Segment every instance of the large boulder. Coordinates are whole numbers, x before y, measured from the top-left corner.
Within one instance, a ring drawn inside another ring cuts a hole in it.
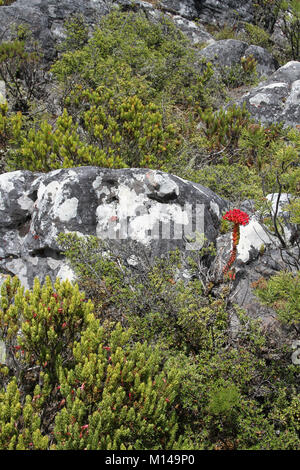
[[[299,126],[300,120],[300,61],[291,61],[278,69],[266,80],[262,82],[256,87],[252,89],[239,100],[240,106],[244,103],[254,119],[268,125],[272,123],[282,123],[286,126],[290,126],[294,127]]]
[[[5,274],[18,275],[24,286],[31,287],[36,275],[42,282],[48,274],[53,280],[57,277],[73,279],[73,274],[67,267],[56,239],[59,233],[75,232],[79,235],[93,235],[104,240],[109,247],[126,252],[125,262],[137,266],[140,260],[139,256],[146,252],[149,260],[166,255],[170,251],[178,248],[189,256],[193,250],[201,250],[205,237],[210,243],[217,239],[220,216],[227,206],[225,201],[208,189],[199,185],[159,171],[143,169],[104,169],[97,167],[78,167],[78,168],[55,170],[45,174],[26,171],[16,171],[0,175],[0,234],[2,242],[0,249],[0,271]]]
[[[215,41],[199,51],[199,55],[210,61],[221,74],[226,69],[241,64],[241,60],[244,56],[245,58],[253,56],[257,63],[256,70],[259,76],[268,76],[275,72],[278,65],[276,61],[269,52],[261,47],[253,45],[249,45],[243,41],[232,39],[225,39],[223,40]]]

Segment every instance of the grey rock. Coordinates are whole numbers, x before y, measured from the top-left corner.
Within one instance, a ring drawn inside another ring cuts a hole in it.
[[[1,223],[0,234],[2,242],[0,250],[0,269],[3,274],[18,275],[23,285],[27,287],[32,286],[35,275],[43,282],[47,274],[54,280],[57,277],[73,279],[74,275],[67,266],[56,240],[57,235],[61,232],[75,232],[80,236],[93,235],[106,241],[109,247],[125,252],[130,265],[136,265],[138,256],[146,251],[150,261],[178,248],[189,256],[192,250],[199,250],[203,244],[203,234],[210,243],[217,239],[220,216],[227,206],[225,201],[208,189],[202,186],[159,171],[140,169],[111,170],[94,167],[78,167],[78,168],[55,170],[45,174],[22,171],[0,174],[0,217]]]
[[[262,82],[256,87],[242,97],[237,103],[241,105],[244,103],[254,119],[268,125],[272,123],[283,123],[285,127],[290,126],[294,127],[299,125],[300,119],[300,62],[296,61],[290,61],[276,71],[266,80]]]
[[[259,76],[267,76],[273,73],[277,69],[277,64],[275,60],[269,52],[259,46],[249,45],[245,42],[233,39],[222,40],[216,41],[199,51],[199,55],[210,61],[221,74],[225,67],[231,67],[240,64],[242,57],[248,57],[252,55],[257,60],[257,65],[256,69]]]
[[[255,45],[250,45],[244,53],[244,57],[253,56],[257,63],[256,70],[259,76],[269,76],[275,72],[278,67],[278,63],[270,53],[265,49],[259,46]]]
[[[161,0],[160,3],[162,9],[175,14],[184,17],[191,19],[197,18],[199,16],[199,12],[201,7],[201,1],[197,2],[196,0],[187,0],[183,1],[179,0]]]
[[[198,18],[199,19],[207,24],[217,23],[218,24],[224,24],[235,19],[239,19],[245,21],[251,21],[252,17],[252,2],[249,0],[196,0],[161,0],[160,3],[162,9],[187,18],[192,19]]]
[[[28,26],[34,38],[39,40],[46,60],[53,60],[56,55],[56,40],[62,38],[62,25],[66,19],[75,14],[82,14],[88,24],[93,24],[98,17],[108,13],[110,9],[105,0],[87,0],[83,2],[80,0],[65,0],[61,2],[58,0],[18,0],[10,5],[1,7],[0,24],[0,40],[9,40],[11,33],[11,27],[21,24]]]
[[[201,27],[193,21],[185,18],[179,15],[175,15],[171,17],[173,21],[180,30],[191,40],[192,44],[199,44],[203,43],[210,44],[215,42],[212,36],[202,27]]]
[[[199,55],[205,58],[211,62],[219,67],[230,67],[239,63],[247,48],[248,48],[248,44],[242,41],[231,39],[222,40],[216,41],[199,51]]]

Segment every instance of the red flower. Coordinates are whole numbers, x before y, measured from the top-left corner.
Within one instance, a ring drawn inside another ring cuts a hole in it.
[[[249,218],[248,214],[238,209],[234,209],[229,211],[223,216],[224,221],[225,220],[227,220],[232,222],[236,224],[245,225],[247,225],[249,222]]]

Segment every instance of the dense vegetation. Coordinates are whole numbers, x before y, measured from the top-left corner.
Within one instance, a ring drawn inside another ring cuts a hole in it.
[[[229,302],[231,283],[228,278],[212,295],[213,279],[202,278],[198,262],[189,260],[195,275],[193,280],[184,282],[176,278],[182,261],[178,253],[170,254],[169,264],[159,259],[142,277],[132,275],[114,256],[102,258],[102,242],[92,237],[60,236],[61,248],[77,275],[78,284],[47,280],[43,286],[36,280],[33,289],[25,292],[17,278],[8,278],[1,288],[0,313],[0,337],[5,341],[8,361],[0,366],[0,449],[300,449],[299,366],[291,363],[291,351],[277,338],[270,335],[238,308]],[[132,167],[158,168],[209,187],[237,207],[245,198],[254,200],[263,220],[284,248],[288,248],[279,217],[271,215],[265,194],[288,192],[292,200],[287,208],[294,223],[300,223],[300,138],[298,130],[277,125],[265,126],[253,122],[245,108],[225,107],[231,89],[245,83],[256,83],[255,62],[251,57],[221,77],[215,75],[211,64],[199,59],[197,51],[166,16],[151,23],[144,14],[115,10],[100,21],[91,37],[82,17],[71,18],[65,25],[66,37],[60,46],[59,57],[48,72],[44,68],[41,51],[26,28],[18,28],[14,40],[0,43],[0,78],[6,82],[9,103],[0,104],[0,153],[3,171],[22,169],[41,171],[85,165],[96,165],[113,168]],[[298,250],[284,272],[269,280],[263,278],[255,287],[262,302],[273,307],[284,326],[299,333],[300,309],[299,274],[300,254]],[[289,2],[292,14],[284,16],[284,30],[289,40],[285,55],[288,59],[299,58],[299,14],[297,2]],[[270,47],[271,20],[263,22],[263,15],[257,13],[257,22],[242,29],[250,42]],[[45,88],[49,80],[59,100],[56,111],[45,105]],[[276,17],[287,5],[268,1],[272,15]],[[233,331],[231,320],[239,318],[239,331]],[[220,36],[232,34],[228,29],[214,33]],[[266,2],[262,0],[256,3],[259,12]],[[230,226],[223,221],[221,230],[229,230]]]

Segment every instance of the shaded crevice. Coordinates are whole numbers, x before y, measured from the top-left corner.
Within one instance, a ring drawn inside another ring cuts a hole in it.
[[[171,193],[163,195],[160,196],[160,195],[156,193],[148,194],[148,198],[163,203],[167,203],[170,201],[178,199],[178,195],[174,192],[172,193]]]
[[[51,258],[57,260],[62,260],[66,257],[62,254],[62,252],[49,247],[43,247],[45,248],[40,248],[32,250],[29,252],[30,256],[34,257],[43,258]]]
[[[31,214],[30,214],[21,222],[16,225],[15,229],[18,230],[19,234],[21,237],[25,237],[29,232],[32,218]]]
[[[38,190],[34,190],[33,192],[27,195],[29,199],[30,198],[33,202],[37,202],[36,201],[38,198]]]

